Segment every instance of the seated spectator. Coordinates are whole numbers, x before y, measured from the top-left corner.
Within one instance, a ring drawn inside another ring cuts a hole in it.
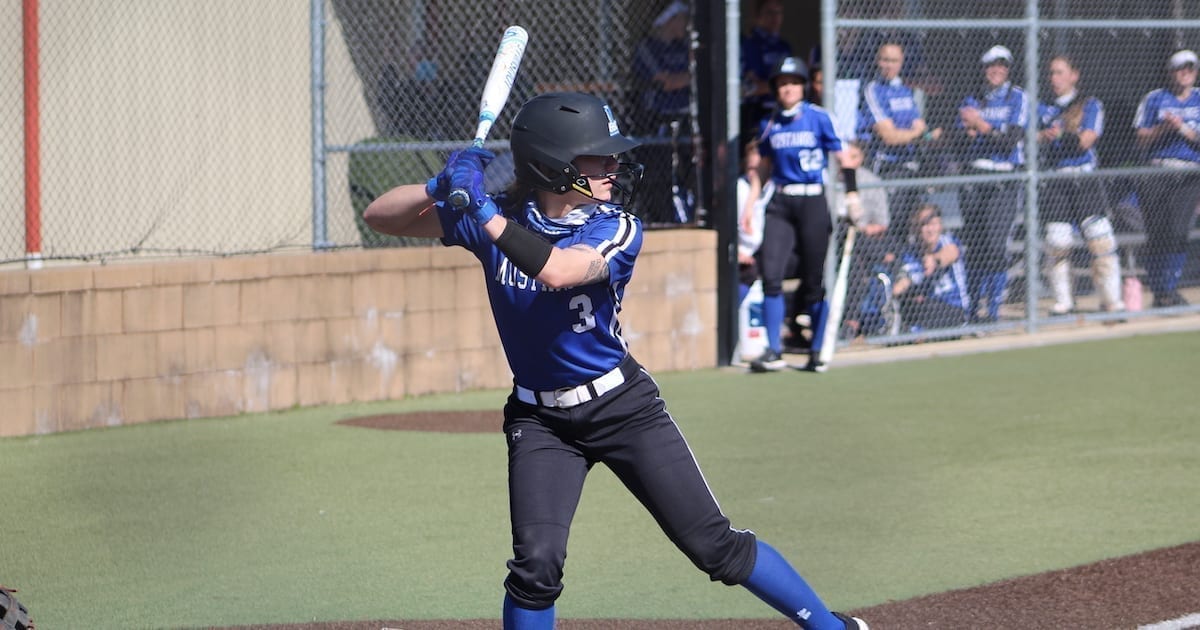
[[[880,178],[864,166],[864,152],[858,144],[850,143],[843,150],[843,166],[856,169],[857,184],[861,187],[859,194],[862,208],[861,216],[851,218],[857,230],[849,271],[845,301],[846,305],[842,333],[845,338],[852,339],[863,332],[862,328],[864,301],[868,292],[871,278],[878,272],[890,255],[892,244],[888,230],[890,222],[889,202],[886,189],[862,185],[880,182]]]
[[[694,201],[690,196],[688,182],[692,163],[690,110],[691,86],[688,27],[689,21],[689,5],[676,0],[666,7],[653,22],[650,33],[637,47],[631,64],[636,84],[634,127],[636,134],[669,139],[669,143],[658,141],[639,147],[634,155],[646,165],[646,183],[633,209],[646,223],[688,223],[693,219]]]
[[[740,122],[741,132],[748,135],[756,132],[759,121],[770,113],[776,105],[775,91],[769,80],[771,73],[781,60],[792,55],[791,44],[781,36],[784,19],[784,0],[757,0],[751,32],[742,36],[740,43],[740,67],[742,79],[742,96]]]
[[[956,327],[967,323],[970,302],[967,290],[967,274],[958,240],[944,229],[939,208],[932,204],[924,204],[914,213],[912,223],[913,241],[899,254],[892,286],[892,296],[899,301],[904,332],[919,332],[926,329]]]
[[[640,134],[667,136],[667,126],[673,120],[679,120],[687,116],[689,111],[691,78],[689,68],[689,51],[688,30],[689,10],[685,3],[675,0],[654,21],[649,35],[636,48],[632,66],[638,89],[638,109],[636,117]]]

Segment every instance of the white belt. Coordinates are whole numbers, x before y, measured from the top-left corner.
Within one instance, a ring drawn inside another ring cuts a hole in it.
[[[1157,158],[1150,161],[1154,165],[1174,169],[1193,169],[1200,167],[1200,163],[1174,158]]]
[[[550,391],[535,391],[516,384],[515,390],[518,400],[527,404],[563,408],[573,407],[600,397],[624,383],[626,378],[622,371],[622,365],[618,366],[590,382],[582,385],[562,388]]]
[[[979,170],[1008,172],[1015,170],[1015,165],[1009,162],[1000,162],[989,159],[979,159],[970,163],[971,167]]]
[[[777,189],[783,194],[789,196],[817,196],[823,194],[823,185],[818,183],[808,184],[795,183],[785,185]]]

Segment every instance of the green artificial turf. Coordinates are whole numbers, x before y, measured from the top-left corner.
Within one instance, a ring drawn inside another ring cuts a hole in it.
[[[736,527],[750,528],[784,553],[834,608],[852,608],[1053,569],[1200,539],[1200,441],[1195,378],[1200,335],[1185,333],[838,369],[822,375],[793,372],[753,376],[718,369],[656,376],[718,499]],[[494,391],[381,403],[188,421],[0,440],[0,471],[5,499],[0,514],[0,583],[17,587],[41,628],[175,628],[310,620],[497,617],[509,550],[503,437],[499,435],[381,431],[335,425],[344,417],[418,409],[499,408],[506,393]],[[711,583],[669,544],[646,513],[604,468],[598,467],[590,476],[572,533],[560,616],[651,618],[770,617],[772,612],[743,590]]]

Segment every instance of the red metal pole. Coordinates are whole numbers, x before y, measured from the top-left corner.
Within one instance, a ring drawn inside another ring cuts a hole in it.
[[[31,267],[41,267],[40,145],[39,62],[38,0],[22,0],[24,83],[24,132],[25,166],[25,238],[27,261]]]

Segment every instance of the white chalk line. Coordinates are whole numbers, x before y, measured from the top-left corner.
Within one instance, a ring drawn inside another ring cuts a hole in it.
[[[1182,617],[1158,622],[1153,624],[1140,625],[1137,630],[1184,630],[1192,628],[1200,628],[1200,613],[1192,613]]]

